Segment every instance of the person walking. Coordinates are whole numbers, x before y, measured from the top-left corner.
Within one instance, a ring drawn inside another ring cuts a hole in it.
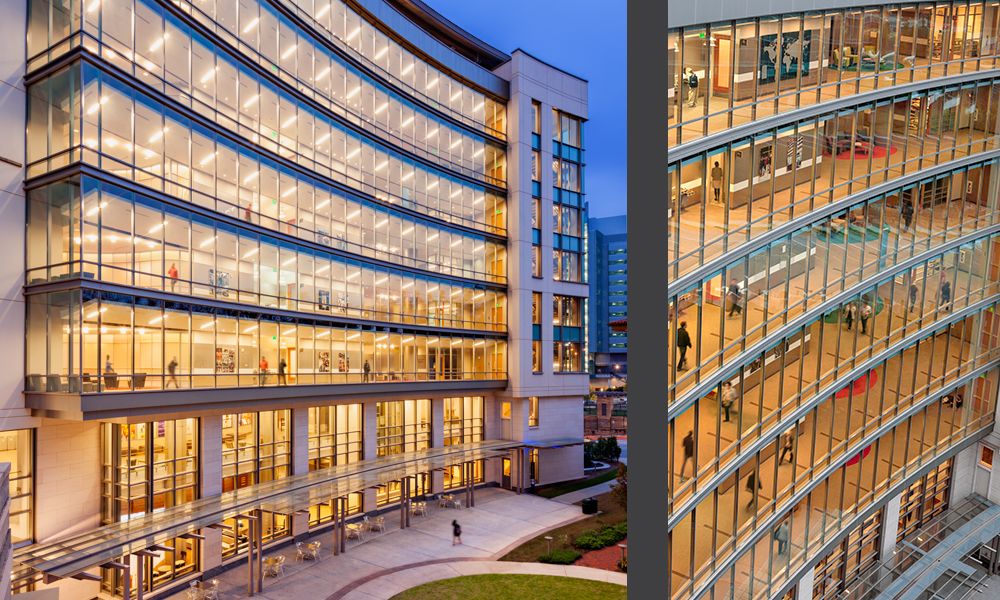
[[[914,213],[913,204],[909,198],[904,198],[901,207],[901,214],[903,219],[904,231],[909,231]]]
[[[287,385],[286,373],[287,365],[286,361],[284,357],[279,359],[278,370],[278,385]]]
[[[789,537],[788,522],[785,520],[777,526],[774,532],[774,538],[778,545],[778,554],[783,555],[787,552]]]
[[[873,310],[870,303],[864,303],[860,310],[860,314],[861,330],[862,334],[866,334],[869,320],[871,318]]]
[[[694,447],[693,430],[690,430],[682,440],[683,456],[684,456],[680,471],[680,478],[682,483],[688,479],[685,475],[686,467],[689,461],[692,463],[692,476],[694,473],[693,457],[694,451]]]
[[[949,281],[943,280],[940,288],[939,297],[939,305],[946,311],[950,311],[951,307],[950,305],[951,301],[951,285]]]
[[[170,284],[171,292],[174,292],[177,281],[179,274],[178,270],[175,263],[172,263],[168,269],[167,274],[170,280]]]
[[[686,322],[681,322],[676,335],[676,344],[679,355],[677,366],[677,370],[687,370],[687,364],[686,355],[687,349],[692,347],[690,336],[686,328]]]
[[[748,511],[752,507],[756,508],[759,490],[762,489],[762,485],[759,480],[759,475],[756,471],[752,471],[747,478],[745,489],[750,495],[750,499],[746,507]]]
[[[365,360],[363,367],[363,381],[367,383],[370,379],[370,375],[371,369],[369,361]]]
[[[259,371],[260,385],[262,386],[266,384],[268,367],[268,362],[265,356],[262,356],[259,362]]]
[[[112,362],[110,358],[110,355],[106,355],[106,359],[105,366],[104,370],[106,374],[113,374],[115,373]]]
[[[245,208],[244,217],[245,217],[245,221],[250,222],[252,221],[252,202],[248,202]]]
[[[457,520],[452,520],[453,538],[453,546],[455,545],[462,544],[461,536],[462,534],[462,529]]]
[[[710,173],[712,186],[714,194],[714,202],[722,205],[721,194],[723,183],[724,173],[718,161],[715,161]]]
[[[178,361],[175,355],[168,364],[167,368],[169,377],[167,382],[165,388],[169,388],[171,381],[179,390],[179,385],[176,378],[176,370],[178,366]]]
[[[686,81],[688,85],[688,92],[687,105],[690,107],[695,107],[698,99],[698,94],[699,78],[689,66],[686,70]]]
[[[731,305],[728,317],[732,317],[736,314],[742,314],[742,295],[743,295],[738,282],[734,277],[730,282],[728,289]]]
[[[731,422],[731,410],[735,401],[736,393],[731,383],[727,381],[722,384],[721,398],[720,400],[721,406],[725,413],[724,422]]]
[[[909,290],[909,312],[912,312],[914,310],[917,299],[918,293],[918,288],[915,283],[911,283]]]
[[[784,461],[786,456],[788,457],[791,464],[794,460],[794,455],[793,448],[794,436],[791,430],[782,434],[781,445],[781,451],[779,457],[779,467]]]
[[[844,318],[848,331],[852,330],[855,314],[856,309],[854,303],[852,302],[844,306],[843,310]]]

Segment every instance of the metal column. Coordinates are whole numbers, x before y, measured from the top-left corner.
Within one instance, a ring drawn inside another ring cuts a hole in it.
[[[333,529],[332,533],[333,535],[333,552],[335,556],[340,554],[339,526],[337,498],[333,498],[329,502],[332,517]]]
[[[345,524],[347,508],[347,497],[342,497],[337,499],[339,504],[340,512],[339,529],[340,527],[340,549],[341,553],[346,553],[346,537]]]
[[[263,522],[261,509],[256,509],[253,511],[256,528],[255,546],[256,546],[257,592],[262,594],[264,577],[262,568],[263,566],[262,540],[263,536]]]

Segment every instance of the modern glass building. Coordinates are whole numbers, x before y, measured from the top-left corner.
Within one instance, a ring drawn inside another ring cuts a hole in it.
[[[1000,121],[1000,4],[964,0],[951,2],[824,3],[821,11],[812,2],[671,2],[668,38],[669,323],[669,597],[676,599],[839,599],[865,568],[891,556],[898,542],[972,492],[1000,501],[991,480],[1000,367],[997,310],[1000,299]]]
[[[628,259],[625,215],[601,218],[591,218],[588,222],[588,258],[589,280],[593,292],[588,305],[588,342],[593,374],[599,376],[618,376],[627,374],[627,361],[628,341],[627,332],[622,325],[627,319],[628,313],[627,283],[628,277]]]
[[[23,0],[6,4],[0,38],[9,90],[0,104],[6,135],[0,144],[5,252],[2,322],[5,374],[0,380],[0,460],[9,461],[15,592],[57,586],[63,598],[133,595],[164,596],[261,548],[343,523],[354,514],[405,508],[413,497],[469,488],[482,484],[515,489],[582,476],[582,397],[587,393],[584,152],[587,82],[518,50],[506,55],[415,0],[198,0]]]

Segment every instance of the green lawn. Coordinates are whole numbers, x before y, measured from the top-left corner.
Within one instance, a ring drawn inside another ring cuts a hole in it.
[[[614,480],[617,475],[617,463],[613,466],[606,470],[602,471],[587,478],[544,486],[536,487],[535,493],[542,497],[550,499],[563,494],[569,493],[609,481]]]
[[[523,599],[542,600],[627,600],[626,587],[603,582],[572,578],[540,575],[474,575],[436,581],[413,588],[394,596],[391,600],[519,600]]]
[[[550,544],[552,550],[561,549],[572,549],[571,540],[586,531],[597,529],[603,526],[622,522],[626,520],[626,510],[618,504],[609,492],[597,497],[600,514],[545,532],[517,547],[500,560],[519,562],[537,562],[539,557],[547,552]],[[553,541],[544,540],[545,536],[551,536]]]

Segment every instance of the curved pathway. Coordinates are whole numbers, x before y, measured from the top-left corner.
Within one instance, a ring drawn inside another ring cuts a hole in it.
[[[624,573],[570,565],[553,565],[537,563],[496,561],[486,559],[446,560],[431,561],[431,564],[417,565],[386,571],[373,577],[368,577],[356,587],[346,588],[331,596],[326,600],[387,600],[408,589],[430,582],[462,576],[485,574],[522,574],[559,576],[606,582],[626,586],[627,578]]]

